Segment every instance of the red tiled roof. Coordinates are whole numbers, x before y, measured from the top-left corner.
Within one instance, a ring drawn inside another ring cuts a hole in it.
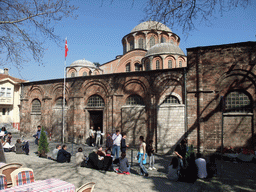
[[[27,82],[24,80],[20,79],[4,74],[0,74],[0,81],[4,79],[7,79],[8,78],[15,82],[19,83],[23,82]]]

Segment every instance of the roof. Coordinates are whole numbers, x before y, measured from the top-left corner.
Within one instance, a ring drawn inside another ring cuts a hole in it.
[[[132,32],[130,33],[138,31],[150,30],[154,29],[152,30],[158,30],[163,31],[172,32],[170,28],[169,28],[165,25],[159,22],[155,21],[145,21],[147,22],[143,22],[138,25],[132,29],[134,30],[130,31]]]
[[[157,44],[150,48],[147,52],[145,56],[146,57],[155,55],[168,54],[174,54],[181,55],[185,56],[184,52],[182,51],[180,47],[173,43],[159,43],[161,44]]]
[[[24,80],[20,79],[4,74],[0,74],[0,81],[5,80],[3,79],[8,79],[8,78],[12,80],[13,82],[18,83],[27,82]]]
[[[89,67],[96,68],[95,64],[87,60],[83,59],[81,60],[77,60],[73,62],[70,66],[71,67]]]

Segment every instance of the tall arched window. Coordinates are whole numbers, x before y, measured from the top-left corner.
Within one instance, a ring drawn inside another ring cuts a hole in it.
[[[161,43],[165,43],[166,41],[166,39],[163,35],[161,38]]]
[[[135,63],[135,71],[140,71],[140,64],[139,63]]]
[[[156,69],[160,69],[160,63],[158,59],[156,62]]]
[[[150,38],[150,48],[155,45],[155,38],[156,37],[152,36]]]
[[[71,75],[71,77],[75,77],[75,72],[72,72]]]
[[[92,96],[88,99],[87,106],[92,107],[104,107],[105,105],[104,101],[102,97],[98,95],[94,95]]]
[[[41,103],[38,99],[34,99],[32,102],[32,113],[42,114],[41,113]]]
[[[127,52],[126,43],[124,43],[123,48],[123,53],[125,54]]]
[[[174,95],[170,95],[167,97],[166,98],[163,102],[163,104],[180,104],[180,103],[177,97],[173,96]]]
[[[140,49],[144,49],[144,40],[145,39],[141,38],[139,40],[139,47]]]
[[[130,67],[130,63],[129,63],[127,64],[126,65],[126,72],[130,72],[131,71]]]
[[[56,102],[56,106],[61,107],[63,106],[63,98],[61,97],[57,99]],[[65,107],[67,104],[65,99],[65,101]]]
[[[147,60],[145,66],[145,70],[148,71],[150,70],[150,64],[149,60]]]
[[[182,61],[179,61],[179,67],[182,67]]]
[[[168,60],[168,68],[171,69],[172,67],[172,60]]]
[[[144,102],[142,98],[138,95],[132,95],[128,97],[126,101],[126,104],[129,105],[144,105]]]
[[[134,48],[134,39],[132,39],[129,41],[130,49],[131,50],[135,49]]]
[[[252,111],[251,101],[249,97],[249,96],[242,92],[236,91],[232,91],[234,92],[230,92],[226,97],[225,102],[225,112],[230,112],[243,113],[247,113]]]

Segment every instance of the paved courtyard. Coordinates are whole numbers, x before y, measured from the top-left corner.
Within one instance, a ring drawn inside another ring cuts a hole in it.
[[[95,148],[84,145],[77,145],[67,144],[69,153],[73,151],[73,155],[71,159],[71,163],[67,163],[61,164],[51,160],[43,158],[39,158],[35,153],[37,151],[37,147],[34,143],[34,137],[24,138],[30,142],[30,155],[18,155],[12,152],[10,153],[5,153],[7,163],[16,162],[21,163],[26,167],[32,168],[34,171],[36,180],[42,180],[50,178],[58,178],[74,184],[78,188],[83,184],[92,181],[96,183],[95,190],[96,192],[107,191],[116,191],[120,192],[124,191],[148,191],[146,192],[155,191],[179,191],[183,192],[200,191],[256,191],[256,164],[252,163],[243,163],[223,162],[221,167],[221,161],[217,161],[218,176],[209,180],[204,180],[198,179],[194,184],[182,182],[171,182],[166,177],[167,169],[166,169],[172,156],[168,155],[156,155],[156,170],[149,171],[149,177],[143,177],[138,174],[139,168],[137,163],[133,161],[133,164],[131,168],[131,175],[119,175],[114,172],[103,173],[100,171],[87,168],[77,167],[75,164],[75,153],[78,147],[82,147],[86,156]],[[129,163],[131,161],[131,148],[127,151]],[[57,143],[51,142],[50,147],[51,151],[54,149]],[[19,136],[18,134],[14,134],[13,143]],[[136,151],[133,152],[135,155]]]

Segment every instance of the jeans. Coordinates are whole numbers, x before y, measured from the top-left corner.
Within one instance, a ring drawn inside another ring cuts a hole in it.
[[[153,153],[150,157],[149,155],[149,167],[152,167],[150,168],[154,167],[154,163],[155,159],[154,161],[154,156]]]
[[[101,137],[96,137],[96,146],[99,146],[100,145]]]
[[[143,164],[143,160],[141,160],[139,165],[140,167],[141,174],[148,174],[147,170],[146,169]],[[141,156],[141,158],[142,158],[142,157]]]
[[[116,159],[120,158],[119,157],[120,146],[114,145],[113,144],[112,152],[112,156],[115,156],[116,154]]]

